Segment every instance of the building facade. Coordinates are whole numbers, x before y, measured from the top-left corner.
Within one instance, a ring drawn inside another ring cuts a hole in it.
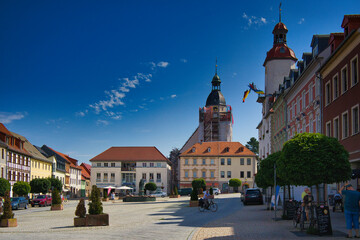
[[[322,80],[322,98],[323,118],[322,127],[325,135],[337,138],[340,142],[350,154],[349,159],[352,169],[360,169],[360,147],[359,143],[360,139],[359,111],[360,99],[359,68],[360,42],[360,15],[345,15],[341,26],[345,31],[342,33],[331,34],[329,42],[331,49],[331,55],[321,69],[320,72]],[[360,182],[358,177],[356,185],[358,190],[360,189]]]
[[[80,166],[82,170],[81,171],[81,197],[89,197],[91,192],[91,165],[83,163],[82,162]]]
[[[159,190],[170,193],[171,168],[169,160],[155,147],[111,147],[102,153],[96,156],[89,161],[92,163],[91,170],[91,184],[104,189],[108,188],[115,189],[123,186],[127,186],[132,188],[134,192],[139,193],[139,183],[142,178],[146,182],[155,182]]]
[[[185,151],[180,156],[180,188],[186,188],[190,187],[193,180],[197,178],[203,178],[206,182],[208,187],[219,187],[222,191],[227,192],[229,191],[228,181],[232,178],[239,178],[243,183],[247,183],[250,187],[254,186],[254,177],[257,171],[257,156],[255,154],[238,142],[204,142],[202,143],[197,143]]]

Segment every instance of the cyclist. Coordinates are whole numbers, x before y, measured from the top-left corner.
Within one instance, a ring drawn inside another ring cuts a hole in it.
[[[340,193],[336,193],[333,198],[334,204],[334,206],[335,210],[337,205],[338,205],[342,207],[342,195]]]
[[[209,200],[210,195],[208,189],[204,195],[203,199],[204,205],[204,206],[207,210],[209,206],[208,198]]]

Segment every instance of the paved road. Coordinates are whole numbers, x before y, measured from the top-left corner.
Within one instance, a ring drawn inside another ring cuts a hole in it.
[[[188,207],[189,197],[182,197],[179,199],[159,198],[156,202],[142,203],[125,203],[118,201],[104,203],[104,212],[110,213],[110,226],[106,227],[87,227],[77,228],[73,227],[73,218],[77,202],[71,201],[64,206],[64,211],[50,211],[48,207],[14,211],[18,220],[18,228],[0,228],[0,233],[1,239],[58,239],[88,239],[90,238],[97,239],[190,239],[197,230],[202,226],[218,219],[224,218],[239,210],[243,207],[239,199],[239,194],[229,194],[227,195],[220,195],[216,200],[219,206],[218,211],[214,213],[209,211],[199,212],[197,208],[192,208]]]

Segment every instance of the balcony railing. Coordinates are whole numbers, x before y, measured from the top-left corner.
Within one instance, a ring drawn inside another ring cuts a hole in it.
[[[121,171],[136,171],[136,168],[134,167],[123,167],[122,166]]]

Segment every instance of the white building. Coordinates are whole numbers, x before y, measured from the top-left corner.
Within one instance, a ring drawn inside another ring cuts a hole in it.
[[[111,147],[102,153],[96,156],[89,161],[92,163],[91,178],[91,184],[103,189],[110,187],[113,189],[123,186],[131,187],[135,193],[138,193],[139,183],[141,179],[145,179],[145,183],[149,182],[153,182],[157,185],[159,190],[169,193],[171,192],[170,185],[171,175],[171,169],[169,160],[155,147]]]

